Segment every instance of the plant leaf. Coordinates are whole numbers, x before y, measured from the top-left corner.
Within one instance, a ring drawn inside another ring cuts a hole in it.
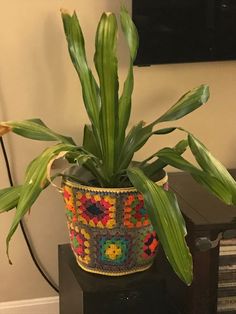
[[[92,160],[96,166],[101,166],[100,159],[93,154],[88,151],[83,147],[76,147],[78,148],[74,151],[71,151],[67,153],[68,158],[75,161],[73,162],[82,165],[88,160]]]
[[[54,146],[46,149],[44,152],[31,162],[27,169],[23,186],[21,187],[20,196],[16,210],[15,216],[12,223],[6,240],[7,248],[7,256],[8,254],[9,242],[17,227],[20,221],[36,200],[44,188],[48,186],[49,182],[47,179],[47,167],[51,159],[58,155],[62,151],[72,151],[78,148],[72,145],[66,144],[58,144]]]
[[[175,146],[174,149],[178,154],[182,155],[186,150],[189,144],[187,140],[183,140],[179,141]]]
[[[141,168],[144,173],[150,178],[152,178],[162,169],[168,165],[167,163],[166,163],[161,159],[160,158],[151,163],[147,164],[146,163],[146,162],[154,157],[156,157],[156,153],[146,159],[144,165],[142,162],[141,164]],[[186,140],[181,140],[181,141],[177,143],[173,149],[175,151],[180,155],[181,155],[185,152],[187,147],[188,147],[188,141]]]
[[[74,144],[74,142],[72,138],[61,135],[55,132],[50,129],[39,119],[28,119],[30,120],[17,121],[13,121],[1,122],[0,125],[1,126],[9,128],[11,131],[21,136],[32,139],[36,140],[47,141],[59,141],[63,143]]]
[[[226,204],[232,204],[232,198],[231,191],[217,178],[212,174],[204,172],[190,163],[181,156],[180,156],[178,152],[170,148],[164,148],[157,153],[157,156],[164,162],[178,169],[189,172],[195,180],[206,188],[212,193]]]
[[[168,127],[170,128],[165,128],[157,130],[151,133],[154,135],[161,135],[168,134],[176,130],[176,127]]]
[[[20,195],[20,193],[22,188],[21,186],[17,186],[15,187],[11,187],[0,190],[0,213],[6,212],[16,207],[17,206]]]
[[[194,135],[189,134],[188,137],[189,145],[192,152],[195,157],[196,160],[202,169],[207,173],[212,176],[213,176],[219,180],[230,193],[231,191],[232,204],[236,205],[236,183],[232,176],[231,176],[227,170],[222,164],[222,163],[215,158],[200,141],[193,136]]]
[[[121,26],[129,47],[131,59],[134,61],[136,57],[139,43],[139,39],[138,32],[134,23],[133,22],[131,17],[130,16],[128,11],[125,6],[121,6],[120,17]]]
[[[90,120],[95,127],[96,131],[96,137],[99,141],[99,133],[100,127],[99,118],[99,114],[101,106],[101,102],[99,92],[99,88],[96,82],[92,73],[87,64],[87,60],[85,51],[85,47],[83,34],[76,13],[71,16],[65,11],[61,12],[66,38],[67,38],[68,48],[72,62],[79,76],[82,88],[83,96],[84,103]]]
[[[147,141],[152,135],[160,135],[170,133],[177,129],[176,127],[173,127],[161,129],[158,130],[153,132],[152,129],[153,129],[153,125],[148,124],[150,125],[145,126],[145,123],[142,121],[135,126],[131,129],[126,138],[124,144],[123,148],[120,155],[121,165],[121,169],[127,168],[132,159],[135,152],[139,150]]]
[[[196,174],[197,175],[202,172],[201,171],[201,170],[196,167],[189,162],[185,159],[177,152],[172,148],[166,147],[157,152],[156,155],[167,164],[168,164],[178,169],[192,173]]]
[[[175,195],[170,191],[166,191],[147,178],[139,168],[128,168],[128,177],[138,191],[142,193],[145,201],[145,206],[148,210],[149,216],[156,231],[166,255],[171,265],[178,276],[182,280],[188,285],[191,284],[193,275],[192,270],[192,258],[188,247],[185,240],[185,237],[187,233],[185,223],[177,202]]]
[[[134,153],[140,149],[147,141],[151,135],[152,133],[152,127],[151,125],[145,126],[145,122],[141,121],[139,123],[132,128],[131,129],[126,137],[123,148],[120,154],[119,163],[119,170],[124,169],[126,169],[129,165],[133,157]]]
[[[84,126],[83,143],[83,147],[89,152],[101,159],[101,152],[96,140],[93,130],[91,125],[86,125]]]
[[[161,122],[175,120],[179,119],[196,109],[200,106],[205,102],[206,102],[209,96],[209,89],[207,85],[202,85],[190,91],[180,98],[180,100],[173,106],[162,116],[146,126],[141,126],[141,122],[131,129],[131,130],[126,137],[123,148],[120,155],[121,165],[119,169],[127,167],[132,158],[134,153],[142,147],[152,135],[157,134],[161,134],[161,132],[172,132],[176,128],[165,128],[157,131],[153,131],[153,127],[157,124]]]
[[[109,181],[105,176],[102,170],[102,166],[101,162],[99,158],[88,151],[86,151],[84,147],[78,147],[78,150],[76,151],[69,152],[67,155],[67,159],[71,161],[72,163],[76,163],[85,168],[92,174],[94,178],[96,178],[101,187],[108,186],[109,186]]]
[[[122,148],[125,136],[125,132],[130,118],[131,106],[131,98],[133,90],[134,81],[133,74],[133,63],[136,57],[138,46],[139,39],[137,30],[126,8],[124,6],[121,8],[120,17],[121,27],[127,41],[130,53],[130,61],[129,70],[126,79],[124,83],[123,90],[122,94],[119,100],[119,140],[118,138],[119,143],[119,147]]]
[[[195,88],[188,92],[180,98],[176,104],[172,106],[169,110],[154,122],[152,123],[155,124],[161,122],[167,121],[171,121],[179,119],[190,113],[198,108],[205,103],[206,103],[209,97],[209,87],[206,85],[199,85],[201,86]]]
[[[117,145],[116,147],[118,120],[118,85],[117,62],[116,52],[117,44],[117,23],[115,15],[111,13],[103,13],[103,14],[98,25],[96,36],[96,50],[94,58],[94,61],[99,78],[100,83],[101,103],[100,121],[101,125],[101,138],[103,150],[104,171],[107,173],[108,177],[112,177],[114,171],[116,159],[116,153]]]

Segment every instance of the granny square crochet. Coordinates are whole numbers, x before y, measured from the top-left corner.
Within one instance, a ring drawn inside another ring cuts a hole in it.
[[[128,228],[137,228],[145,226],[150,225],[150,221],[148,217],[147,209],[144,208],[144,200],[142,195],[140,194],[130,194],[123,200],[124,212],[124,225]]]
[[[85,229],[81,228],[75,227],[75,229],[70,229],[70,240],[72,248],[74,252],[78,257],[79,261],[80,261],[86,264],[89,264],[91,259],[90,256],[90,237],[89,233],[87,233]]]
[[[130,243],[130,239],[128,239],[128,237],[111,236],[111,237],[106,236],[102,236],[99,240],[99,248],[98,257],[103,263],[111,265],[124,265],[128,258]]]
[[[92,227],[103,228],[114,228],[116,225],[116,198],[106,195],[93,194],[89,192],[84,192],[78,191],[76,195],[76,204],[78,208],[78,221],[83,224],[88,225]]]
[[[155,256],[159,242],[158,243],[157,235],[155,231],[147,233],[143,240],[143,249],[142,258],[147,259],[153,258]]]

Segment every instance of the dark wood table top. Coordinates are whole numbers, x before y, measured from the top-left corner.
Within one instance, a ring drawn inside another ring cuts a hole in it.
[[[212,195],[205,189],[197,183],[189,174],[182,172],[176,173],[169,173],[169,180],[170,188],[174,191],[177,196],[180,207],[182,211],[189,221],[199,230],[207,230],[211,229],[220,230],[236,229],[236,206],[230,206],[226,205]],[[233,177],[236,178],[236,169],[230,170]]]

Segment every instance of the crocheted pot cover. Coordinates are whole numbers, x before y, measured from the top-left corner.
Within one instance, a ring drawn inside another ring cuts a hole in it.
[[[142,195],[132,188],[99,188],[83,186],[73,182],[66,180],[63,183],[64,196],[69,233],[71,246],[78,263],[80,267],[87,271],[100,274],[114,276],[124,275],[145,270],[151,266],[158,247],[158,241],[156,233],[153,228],[148,217],[147,211],[144,207],[144,203]],[[165,189],[167,185],[167,176],[156,184],[163,185]]]

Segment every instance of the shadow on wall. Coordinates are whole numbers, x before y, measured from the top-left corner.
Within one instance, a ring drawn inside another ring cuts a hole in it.
[[[6,108],[6,103],[2,86],[1,77],[0,78],[0,121],[6,121],[8,116],[7,107]],[[13,160],[12,155],[13,157],[13,152],[12,148],[13,146],[11,137],[7,135],[4,136],[7,138],[7,141],[4,141],[5,147],[7,149],[9,162],[12,170],[12,173],[16,172],[15,171]],[[0,183],[5,185],[3,186],[9,186],[9,183],[7,178],[7,181],[3,183],[3,182]],[[0,147],[0,153],[2,156],[2,151]],[[5,169],[5,165],[4,163],[3,169]]]
[[[58,27],[58,24],[54,13],[49,12],[43,25],[43,30],[38,39],[38,44],[32,45],[30,47],[28,60],[31,64],[34,74],[35,72],[34,78],[33,89],[31,92],[33,112],[33,116],[39,116],[47,121],[47,116],[51,117],[55,115],[55,121],[58,121],[57,116],[64,110],[63,106],[65,102],[65,94],[63,91],[67,88],[66,83],[66,69],[62,67],[65,63],[63,59],[63,48],[62,35],[63,37],[62,29]],[[33,37],[31,42],[36,41]],[[60,12],[58,12],[58,16],[60,16]]]
[[[66,71],[69,71],[66,63],[65,62],[63,53],[66,47],[67,50],[66,42],[63,29],[63,25],[60,16],[60,12],[57,12],[58,19],[61,23],[58,28],[58,23],[56,23],[55,15],[51,16],[49,14],[45,21],[44,30],[44,50],[46,73],[51,85],[51,92],[52,96],[51,98],[52,106],[56,105],[57,111],[58,109],[61,113],[65,108],[66,99],[65,95],[64,90],[68,88],[68,82],[66,78]],[[69,53],[65,56],[69,59]]]
[[[1,75],[0,77],[0,121],[5,121],[7,116],[6,103],[3,91],[1,79]]]

